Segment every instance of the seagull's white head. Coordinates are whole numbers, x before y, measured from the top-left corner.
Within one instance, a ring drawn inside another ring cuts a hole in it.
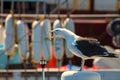
[[[57,28],[52,31],[56,36],[61,36],[65,38],[78,36],[76,34],[69,30],[64,28]]]

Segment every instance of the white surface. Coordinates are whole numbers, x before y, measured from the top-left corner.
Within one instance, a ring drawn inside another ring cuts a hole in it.
[[[94,61],[94,65],[99,69],[120,69],[120,58],[96,58]]]
[[[92,72],[96,72],[100,74],[101,78],[101,80],[120,80],[120,69],[103,69],[101,70],[94,71]],[[55,69],[52,68],[48,70],[51,72],[54,72],[51,74],[52,73],[47,73],[48,69],[45,69],[46,74],[49,74],[50,80],[58,80],[57,75],[58,71],[57,73],[58,69],[54,68]],[[32,72],[30,75],[29,73],[27,79],[30,80],[35,80],[37,77],[36,76],[36,72],[35,74],[36,70],[30,70],[32,69],[25,71],[27,72]],[[38,80],[42,80],[42,75],[40,75],[40,74],[42,70],[40,69],[38,69],[39,74],[38,72],[39,77],[38,75],[38,79]],[[11,72],[24,72],[24,70],[10,70],[8,71],[12,74]],[[4,76],[0,76],[0,80],[6,80],[6,75],[2,75]],[[20,80],[25,80],[25,76],[23,75],[24,76],[18,75],[20,76]],[[0,74],[4,74],[3,73],[5,74],[6,73],[5,70],[0,70]],[[8,76],[9,80],[13,80],[14,74],[13,76],[9,75],[9,78]],[[69,71],[66,71],[64,72],[64,70],[60,71],[63,72],[62,75],[63,73],[67,72]],[[73,73],[73,74],[78,72],[76,71],[77,72],[72,71]],[[47,76],[46,75],[46,80],[47,80]],[[61,74],[61,73],[59,74],[60,76]],[[75,80],[74,78],[73,80]]]
[[[96,72],[84,71],[65,71],[67,72],[63,72],[61,76],[61,80],[101,80],[100,74]]]

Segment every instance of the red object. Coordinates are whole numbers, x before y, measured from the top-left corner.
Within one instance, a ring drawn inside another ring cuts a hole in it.
[[[88,66],[84,66],[84,69],[88,69]]]
[[[48,68],[55,68],[56,66],[56,60],[54,54],[54,50],[52,46],[52,57],[48,64],[46,64],[50,67]]]
[[[92,69],[95,70],[99,69],[96,67],[98,66],[93,65]]]
[[[54,56],[54,50],[52,46],[52,56],[51,60],[47,63],[45,67],[50,68],[55,68],[56,66],[56,60]],[[38,68],[41,68],[41,66],[39,62],[37,65]]]
[[[59,69],[59,71],[61,71],[64,70],[62,71],[67,70],[67,66],[65,64],[63,67],[62,65]]]

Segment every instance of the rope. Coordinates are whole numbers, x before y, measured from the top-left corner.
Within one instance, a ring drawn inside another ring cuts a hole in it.
[[[21,14],[20,16],[21,13],[21,9],[20,4],[21,3],[17,2],[17,6],[19,17],[21,20]]]
[[[37,18],[39,14],[39,4],[38,0],[36,0],[36,13],[37,17],[36,15]]]
[[[2,24],[2,19],[3,7],[4,3],[3,5],[3,0],[1,0],[1,8],[0,12],[1,10],[0,17],[1,17],[0,20],[1,26]]]
[[[78,0],[73,0],[73,6],[72,6],[72,9],[70,13],[73,13],[77,8],[78,7],[78,3],[79,3],[79,5],[82,5],[84,1],[84,0],[78,1]],[[80,2],[80,3],[79,3]]]
[[[49,13],[51,14],[55,13],[60,5],[64,5],[66,2],[66,0],[62,1],[64,2],[61,2],[59,6],[58,6]],[[56,1],[57,0],[55,0],[55,1]]]
[[[25,6],[25,0],[22,0],[22,12],[24,15],[26,7]]]
[[[44,0],[43,5],[43,12],[46,18],[46,4],[45,0]]]
[[[78,0],[73,0],[73,4],[72,9],[70,13],[73,13],[77,8],[77,6]]]
[[[3,0],[1,0],[1,2],[0,6],[1,4],[0,8],[1,6],[0,13],[0,30],[1,28],[0,33],[0,43],[4,42],[3,41],[3,22],[2,21],[3,17],[2,19],[3,7]]]
[[[57,11],[58,15],[58,19],[60,19],[60,14],[59,16],[60,12],[60,0],[58,0],[57,4],[58,6],[58,10]]]
[[[14,8],[14,0],[11,0],[11,9],[13,12]]]
[[[69,2],[70,1],[66,0],[66,4],[67,14],[68,19],[70,17],[69,6]]]

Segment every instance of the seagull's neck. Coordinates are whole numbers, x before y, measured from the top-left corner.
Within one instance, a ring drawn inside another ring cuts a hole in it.
[[[80,37],[78,36],[77,35],[73,33],[74,34],[66,34],[65,37],[65,41],[66,39],[68,43],[71,42],[72,42],[76,39]]]

